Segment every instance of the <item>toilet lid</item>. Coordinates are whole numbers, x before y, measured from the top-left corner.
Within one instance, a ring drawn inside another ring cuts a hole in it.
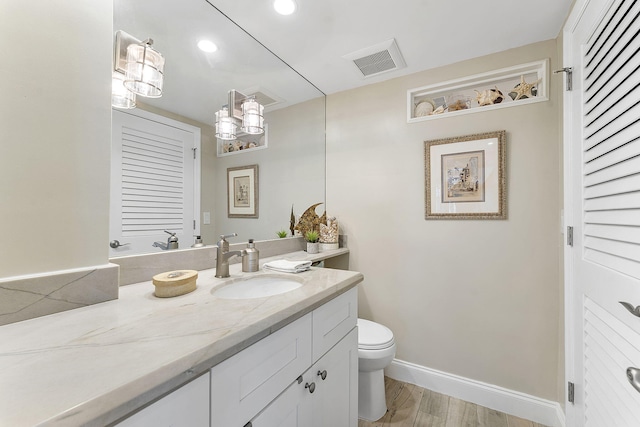
[[[383,325],[363,319],[357,319],[358,333],[358,347],[361,349],[381,349],[390,347],[394,343],[394,339],[392,331]]]

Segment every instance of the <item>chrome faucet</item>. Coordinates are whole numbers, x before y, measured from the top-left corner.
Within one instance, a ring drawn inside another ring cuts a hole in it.
[[[216,245],[217,246],[216,257],[216,271],[215,278],[223,278],[230,277],[229,270],[229,265],[228,261],[231,257],[235,256],[239,256],[243,254],[243,251],[229,251],[229,243],[226,238],[238,236],[236,232],[228,235],[221,235],[219,240]]]
[[[170,234],[166,244],[157,241],[151,246],[158,247],[163,250],[167,250],[178,249],[179,245],[178,242],[178,238],[175,233],[166,230],[163,232]]]

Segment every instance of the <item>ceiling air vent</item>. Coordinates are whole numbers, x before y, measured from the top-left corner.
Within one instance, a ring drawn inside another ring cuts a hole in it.
[[[346,59],[351,60],[361,73],[364,78],[371,77],[383,73],[403,68],[407,65],[402,56],[394,39],[392,39],[367,48],[365,48],[342,57]]]
[[[253,87],[248,89],[240,91],[244,94],[248,96],[255,96],[256,101],[262,105],[266,108],[283,102],[285,101],[283,99],[261,88],[257,87]]]

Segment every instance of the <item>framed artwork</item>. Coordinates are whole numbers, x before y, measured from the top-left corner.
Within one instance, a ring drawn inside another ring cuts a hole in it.
[[[228,215],[229,218],[258,218],[259,197],[258,196],[258,165],[250,165],[248,166],[236,167],[227,169]]]
[[[506,219],[506,130],[444,139],[425,141],[425,190],[426,210],[425,219]]]

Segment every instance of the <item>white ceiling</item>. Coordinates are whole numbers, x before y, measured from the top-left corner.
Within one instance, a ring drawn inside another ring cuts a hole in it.
[[[297,0],[298,11],[290,16],[279,16],[272,8],[272,0],[114,0],[114,29],[126,31],[141,40],[152,37],[155,46],[166,58],[164,92],[162,98],[139,100],[152,105],[206,123],[212,123],[215,112],[226,102],[226,92],[231,89],[243,90],[258,89],[283,99],[273,110],[322,95],[296,73],[301,75],[323,92],[329,94],[524,45],[557,37],[573,0],[401,0],[391,1],[369,0]],[[342,56],[394,38],[408,66],[401,69],[365,79],[352,62]],[[218,45],[219,51],[206,55],[194,46],[202,38],[209,38]],[[291,70],[247,35],[246,31],[295,70]],[[236,28],[223,14],[245,29]]]
[[[209,0],[216,6],[324,92],[328,94],[396,77],[557,37],[571,6],[572,0],[387,0],[296,0],[298,7],[297,13],[286,17],[275,14],[271,5],[273,0]],[[355,66],[342,56],[394,38],[407,64],[405,69],[365,79]]]

